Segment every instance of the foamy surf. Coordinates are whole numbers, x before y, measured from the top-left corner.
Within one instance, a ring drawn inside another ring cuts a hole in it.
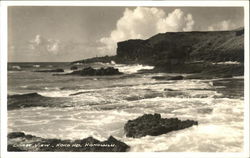
[[[101,76],[103,77],[53,76],[50,74],[37,73],[24,71],[21,76],[19,71],[9,74],[9,93],[27,94],[37,92],[37,97],[28,97],[28,100],[15,100],[20,107],[8,111],[8,131],[22,131],[26,133],[45,138],[70,139],[72,140],[85,138],[91,136],[100,140],[105,140],[111,135],[131,146],[130,151],[142,151],[197,152],[205,151],[218,152],[238,152],[242,151],[243,133],[243,117],[244,113],[243,102],[243,98],[233,94],[236,97],[227,97],[227,87],[234,83],[235,85],[230,88],[230,96],[233,92],[238,94],[241,90],[243,78],[241,77],[226,79],[199,80],[195,79],[189,80],[158,80],[152,79],[153,76],[161,76],[174,75],[165,73],[149,74],[136,73],[145,68],[143,65],[136,65],[130,66],[113,63],[112,64],[119,67],[125,74],[124,76],[112,77]],[[136,118],[146,113],[148,114],[159,113],[164,118],[171,118],[176,117],[183,121],[189,119],[198,121],[200,125],[189,128],[157,136],[148,136],[136,139],[126,137],[123,129],[126,122]],[[30,106],[23,107],[24,102]],[[97,63],[94,66],[104,66]],[[12,101],[8,100],[9,105]],[[145,67],[150,69],[153,67]]]
[[[149,66],[137,64],[135,65],[130,65],[120,64],[116,64],[112,66],[114,66],[114,67],[119,69],[119,71],[127,74],[137,73],[138,72],[141,70],[150,70],[154,68],[154,66]]]
[[[112,135],[116,137],[131,146],[131,151],[165,151],[176,152],[180,151],[191,152],[203,151],[216,152],[229,151],[238,152],[242,150],[243,130],[243,123],[239,123],[243,121],[243,101],[236,99],[201,99],[191,100],[186,98],[180,99],[176,98],[160,99],[159,98],[137,103],[131,103],[129,107],[120,109],[102,110],[94,109],[90,107],[72,108],[37,108],[17,110],[9,112],[9,120],[13,123],[8,126],[13,131],[21,131],[46,138],[75,139],[85,138],[91,136],[103,140]],[[162,113],[165,118],[177,117],[183,120],[188,119],[194,119],[200,122],[198,126],[179,131],[172,132],[158,136],[148,136],[136,139],[128,138],[124,137],[123,127],[127,120],[136,118],[144,113],[152,113],[155,112]],[[207,108],[209,107],[213,110],[207,113],[201,112],[196,109]],[[208,146],[209,150],[203,146]],[[15,117],[20,116],[18,120]],[[30,128],[26,128],[28,125]]]

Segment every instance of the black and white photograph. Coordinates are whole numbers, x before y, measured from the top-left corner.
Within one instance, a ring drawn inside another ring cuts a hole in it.
[[[245,22],[246,10],[243,5],[233,6],[192,6],[156,5],[144,5],[139,5],[118,6],[71,5],[38,5],[15,5],[7,6],[7,42],[6,67],[7,89],[6,93],[7,105],[0,105],[6,107],[7,111],[6,117],[7,125],[6,137],[7,142],[6,146],[7,152],[22,153],[43,152],[122,152],[201,153],[240,153],[245,152],[245,130],[244,119],[247,103],[244,88],[246,77],[246,57],[245,52],[249,53],[245,46],[246,31],[247,27]]]

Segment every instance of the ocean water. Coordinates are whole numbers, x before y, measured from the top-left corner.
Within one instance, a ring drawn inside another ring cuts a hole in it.
[[[8,95],[32,93],[35,92],[47,98],[55,98],[52,100],[48,100],[51,106],[47,107],[47,103],[40,101],[38,106],[34,107],[11,110],[8,111],[8,132],[23,132],[45,138],[74,139],[79,139],[91,136],[100,140],[105,140],[111,135],[131,146],[130,151],[143,152],[157,151],[166,152],[243,152],[243,122],[244,116],[243,75],[229,79],[217,79],[209,80],[187,79],[175,81],[159,80],[152,79],[153,76],[172,75],[181,75],[179,74],[153,73],[136,73],[143,69],[151,69],[154,67],[139,65],[129,65],[102,63],[94,63],[90,65],[78,65],[78,67],[84,67],[91,66],[95,68],[106,66],[113,66],[119,69],[125,75],[111,76],[88,76],[84,77],[76,76],[52,76],[56,73],[45,73],[33,72],[34,70],[45,69],[63,68],[67,72],[71,72],[69,63],[9,63],[8,80]],[[147,136],[140,138],[126,138],[123,128],[127,121],[149,113],[159,113],[164,118],[176,117],[182,120],[190,119],[198,121],[199,125],[157,136]],[[170,89],[174,91],[168,91],[164,89]],[[189,74],[180,74],[184,76]]]

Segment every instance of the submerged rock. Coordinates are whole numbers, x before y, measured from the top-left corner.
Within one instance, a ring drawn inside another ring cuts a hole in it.
[[[25,134],[22,132],[13,132],[8,134],[8,139],[12,139],[20,137],[25,137]]]
[[[152,79],[159,80],[182,80],[185,78],[182,76],[153,76]]]
[[[130,120],[125,124],[124,129],[127,137],[131,137],[136,138],[142,137],[147,135],[156,136],[170,132],[190,127],[194,125],[198,125],[198,123],[197,121],[189,120],[182,121],[177,118],[161,118],[161,115],[159,114],[153,114],[155,115],[149,114],[144,114],[144,115],[133,120]]]
[[[24,94],[20,94],[12,95],[8,95],[8,99],[7,97],[8,103],[7,109],[10,110],[18,109],[22,108],[37,107],[54,107],[60,105],[60,107],[65,107],[63,106],[65,102],[65,100],[68,98],[62,97],[61,96],[59,100],[57,97],[51,97],[43,96],[37,93],[28,93]]]
[[[8,98],[25,98],[26,99],[32,97],[43,97],[37,93],[27,93],[25,94],[21,94],[9,95]]]
[[[36,70],[33,72],[64,72],[64,70],[59,68],[60,69],[54,69],[40,70]]]
[[[111,67],[96,69],[95,69],[91,67],[88,67],[81,70],[75,71],[74,71],[71,73],[65,75],[73,75],[88,76],[98,76],[113,75],[117,75],[122,74],[118,69]]]
[[[69,69],[72,70],[77,70],[79,68],[77,66],[73,66]]]
[[[90,137],[78,140],[72,140],[50,139],[45,139],[43,138],[30,135],[26,135],[25,133],[21,132],[13,132],[8,134],[8,151],[37,151],[35,152],[42,151],[60,151],[65,152],[63,151],[84,152],[126,152],[130,147],[126,144],[118,140],[112,136],[111,136],[105,141],[100,141],[92,137]]]

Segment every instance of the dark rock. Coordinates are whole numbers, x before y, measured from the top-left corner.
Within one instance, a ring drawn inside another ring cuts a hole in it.
[[[177,91],[169,88],[165,88],[164,91]]]
[[[131,137],[136,138],[142,137],[148,135],[155,136],[182,129],[190,127],[194,125],[198,125],[198,123],[197,121],[189,120],[182,121],[177,118],[161,118],[161,115],[159,114],[153,114],[155,115],[149,114],[144,114],[144,115],[133,120],[130,120],[125,124],[124,129],[127,137]]]
[[[159,80],[181,80],[185,78],[182,76],[153,76],[152,79]]]
[[[94,63],[98,62],[107,63],[111,63],[111,61],[116,61],[117,57],[116,59],[116,56],[106,56],[108,55],[101,57],[97,57],[81,60],[72,62],[72,64],[79,64],[86,63],[84,64],[89,63]]]
[[[235,31],[235,35],[238,36],[244,35],[244,28],[240,28],[242,29],[239,29]]]
[[[226,79],[221,79],[212,81],[213,86],[217,87],[221,87],[220,88],[216,88],[216,91],[221,94],[223,95],[217,97],[222,98],[236,98],[243,97],[244,95],[244,79],[242,78],[224,78]]]
[[[12,139],[20,137],[24,137],[26,135],[22,132],[13,132],[8,134],[8,139]]]
[[[27,93],[25,94],[21,94],[11,95],[7,97],[9,98],[24,98],[37,97],[43,97],[37,93]]]
[[[110,136],[107,141],[104,141],[104,145],[105,143],[109,144],[107,143],[115,144],[113,151],[120,151],[124,152],[128,150],[130,147],[126,144],[116,139],[112,136]]]
[[[87,93],[91,92],[90,91],[86,91],[84,92],[79,92],[71,94],[68,96],[73,96],[82,94]]]
[[[73,70],[77,70],[79,68],[77,66],[73,66],[69,69]]]
[[[63,152],[67,151],[82,152],[123,152],[127,151],[130,147],[126,144],[118,140],[112,136],[109,137],[108,140],[104,141],[100,141],[92,137],[85,138],[85,139],[76,140],[72,140],[50,139],[46,139],[30,135],[26,135],[22,132],[14,132],[8,134],[8,151],[37,151],[35,152],[44,151],[51,151],[56,152],[60,151]],[[14,139],[16,138],[22,138],[20,139]]]
[[[75,71],[74,71],[71,73],[65,75],[73,75],[88,76],[98,76],[113,75],[117,75],[122,74],[118,69],[111,67],[96,69],[95,69],[91,67],[88,67],[81,70]]]
[[[169,79],[171,80],[181,80],[185,77],[181,76],[174,76]]]
[[[45,70],[36,70],[33,72],[64,72],[64,70],[62,69],[49,69]]]
[[[201,108],[196,110],[198,111],[196,112],[203,114],[209,114],[213,112],[213,109],[211,108]]]
[[[7,105],[8,110],[12,110],[16,109],[34,107],[52,107],[58,105],[63,105],[66,102],[64,101],[68,98],[60,97],[60,99],[59,99],[56,97],[48,97],[40,95],[37,93],[29,93],[25,94],[9,95],[8,96],[8,107]],[[62,107],[64,106],[60,106]]]

